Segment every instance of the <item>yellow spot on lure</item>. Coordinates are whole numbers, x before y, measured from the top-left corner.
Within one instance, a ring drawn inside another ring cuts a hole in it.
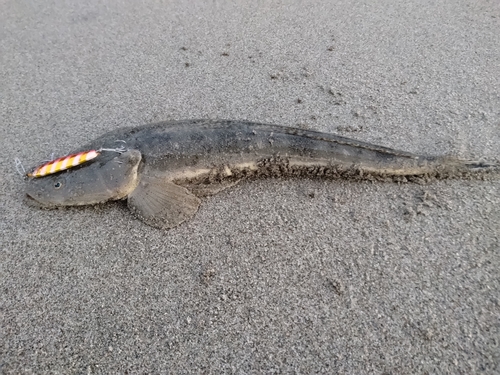
[[[100,154],[100,150],[92,150],[83,152],[66,156],[53,160],[36,168],[31,172],[26,175],[29,177],[41,177],[59,172],[76,166],[91,160],[95,158]]]

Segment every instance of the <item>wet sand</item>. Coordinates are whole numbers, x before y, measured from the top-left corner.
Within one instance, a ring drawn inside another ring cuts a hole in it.
[[[326,131],[382,145],[423,154],[449,154],[469,159],[498,160],[500,147],[500,5],[494,2],[446,1],[416,5],[389,0],[378,2],[313,1],[299,5],[265,1],[265,5],[192,1],[165,3],[89,2],[71,5],[57,0],[49,4],[6,1],[0,7],[0,114],[0,373],[239,373],[298,373],[407,374],[420,373],[500,373],[500,179],[435,181],[428,184],[297,180],[273,180],[245,183],[205,200],[194,219],[169,232],[150,228],[132,217],[123,203],[49,211],[31,208],[23,203],[23,182],[14,169],[15,156],[27,167],[65,153],[114,128],[172,119],[201,118],[243,119]]]

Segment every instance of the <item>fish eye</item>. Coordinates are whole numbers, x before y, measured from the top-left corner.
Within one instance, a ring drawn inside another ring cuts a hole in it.
[[[54,188],[57,189],[61,188],[63,184],[61,183],[63,182],[57,181],[56,183],[55,181]]]

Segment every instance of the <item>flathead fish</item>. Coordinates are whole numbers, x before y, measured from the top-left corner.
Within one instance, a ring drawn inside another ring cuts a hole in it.
[[[202,197],[215,194],[245,179],[268,177],[353,178],[358,179],[452,178],[500,170],[500,165],[458,160],[441,156],[424,156],[375,145],[331,134],[280,126],[241,121],[211,120],[185,120],[118,129],[102,136],[76,150],[71,154],[91,150],[106,150],[85,163],[54,173],[27,179],[26,193],[31,203],[44,207],[72,206],[97,204],[112,200],[127,199],[128,206],[134,215],[149,225],[160,228],[172,228],[192,217],[197,211]],[[118,153],[114,151],[118,143],[125,148]]]

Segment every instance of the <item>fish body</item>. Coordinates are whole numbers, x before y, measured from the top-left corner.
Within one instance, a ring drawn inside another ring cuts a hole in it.
[[[139,218],[150,225],[162,228],[171,228],[192,217],[197,210],[202,197],[214,194],[247,178],[304,176],[311,177],[400,178],[404,176],[423,176],[450,177],[493,169],[498,170],[499,166],[457,160],[444,157],[425,156],[396,150],[330,134],[288,127],[242,121],[216,120],[185,120],[118,129],[103,135],[74,152],[89,150],[112,150],[119,142],[128,150],[121,153],[103,152],[90,162],[55,174],[27,180],[27,196],[39,205],[48,207],[93,204],[126,198],[130,209]]]

